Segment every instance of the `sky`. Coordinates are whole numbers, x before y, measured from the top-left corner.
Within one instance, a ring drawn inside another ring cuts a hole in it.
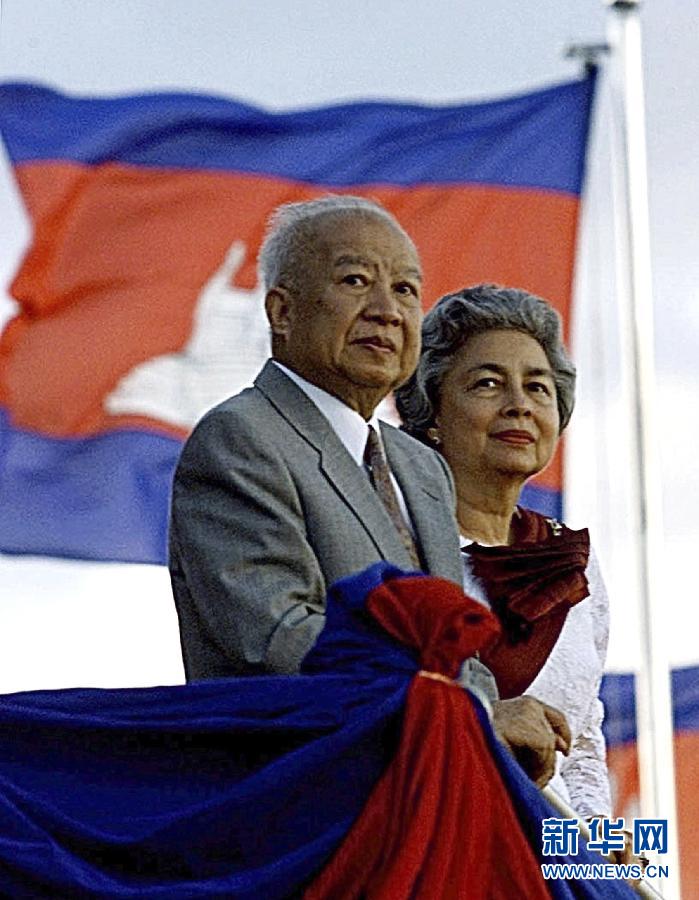
[[[87,95],[110,95],[157,90],[194,90],[225,95],[277,110],[355,99],[388,99],[443,103],[493,98],[576,77],[579,65],[563,56],[570,42],[603,42],[608,14],[603,0],[540,0],[535,5],[506,1],[435,0],[427,5],[408,0],[298,0],[293,5],[283,0],[120,0],[119,4],[86,0],[0,0],[0,79],[42,82],[60,90]],[[697,588],[691,565],[699,540],[696,510],[699,499],[695,460],[699,438],[696,398],[699,394],[699,257],[695,225],[699,208],[699,118],[696,111],[699,58],[696,52],[697,12],[687,0],[647,0],[642,8],[655,335],[655,427],[662,494],[664,550],[658,553],[659,600],[668,622],[682,624],[669,636],[673,664],[699,663],[696,646]],[[610,590],[612,617],[609,669],[628,670],[639,661],[633,546],[629,530],[631,495],[629,384],[619,326],[613,225],[614,105],[608,78],[601,78],[582,221],[576,297],[576,331],[573,348],[580,375],[577,407],[569,441],[567,522],[575,527],[589,526]],[[182,678],[177,627],[166,571],[161,568],[0,557],[0,691],[84,685],[109,686],[181,682]],[[6,289],[31,235],[5,156],[0,150],[0,321],[13,313]]]

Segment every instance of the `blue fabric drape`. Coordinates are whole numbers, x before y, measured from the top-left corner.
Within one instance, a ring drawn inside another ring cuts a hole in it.
[[[329,596],[327,625],[301,676],[223,680],[183,686],[116,690],[84,689],[28,692],[0,697],[0,896],[16,898],[266,898],[296,897],[327,861],[353,823],[397,746],[407,688],[419,665],[412,652],[385,634],[363,610],[367,594],[384,579],[406,574],[382,564],[335,585]],[[555,815],[507,753],[495,741],[484,713],[483,724],[535,850],[539,846],[541,817]],[[604,882],[604,893],[584,892],[592,882],[574,888],[552,883],[552,895],[561,898],[630,896],[625,886]]]
[[[290,896],[319,870],[354,821],[395,747],[407,685],[414,670],[410,655],[342,601],[341,585],[329,602],[328,624],[307,667],[314,673],[292,677],[244,678],[148,689],[36,691],[0,697],[0,895],[14,897],[206,897],[273,898]],[[360,579],[354,605],[362,606],[367,586]]]

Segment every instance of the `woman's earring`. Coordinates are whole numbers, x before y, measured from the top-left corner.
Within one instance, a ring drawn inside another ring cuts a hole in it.
[[[431,427],[427,429],[426,434],[430,441],[436,445],[440,445],[441,441],[436,427]]]

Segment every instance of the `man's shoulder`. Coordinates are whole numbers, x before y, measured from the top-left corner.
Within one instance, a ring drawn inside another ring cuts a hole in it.
[[[198,426],[211,421],[230,418],[237,419],[259,411],[269,404],[264,395],[254,384],[222,401],[207,411],[199,422]]]
[[[263,394],[253,386],[251,386],[221,402],[207,411],[196,424],[188,441],[195,440],[210,432],[225,431],[234,428],[263,425],[267,418],[265,412],[269,412],[269,404]]]
[[[400,428],[382,420],[381,423],[381,432],[384,440],[388,440],[397,444],[412,452],[422,454],[427,458],[435,455],[435,451],[429,447],[412,437]]]
[[[207,465],[206,460],[222,463],[240,455],[247,457],[262,455],[271,449],[279,435],[281,426],[280,416],[261,391],[252,385],[208,410],[197,423],[185,442],[178,462],[178,473],[193,466]]]
[[[445,464],[440,454],[435,450],[414,438],[402,430],[386,422],[381,422],[381,431],[384,443],[399,450],[424,465],[445,469]]]
[[[288,378],[269,360],[255,378],[254,383],[224,400],[206,412],[196,425],[193,433],[229,426],[250,424],[262,428],[277,408],[287,405],[293,405],[295,388]],[[279,402],[275,402],[278,393],[281,398]]]
[[[434,483],[435,477],[440,483],[448,485],[447,489],[448,493],[452,493],[452,477],[446,461],[437,451],[417,440],[400,429],[387,423],[382,423],[381,429],[383,438],[392,466],[399,465],[408,466],[419,478],[424,479],[423,486]]]
[[[318,429],[316,418],[324,421],[313,405],[283,373],[268,364],[255,379],[255,383],[223,401],[206,412],[198,422],[185,443],[180,459],[180,468],[189,461],[199,463],[206,459],[225,460],[242,457],[259,459],[293,455],[291,447],[298,451],[300,439],[304,445],[313,441],[313,436]]]

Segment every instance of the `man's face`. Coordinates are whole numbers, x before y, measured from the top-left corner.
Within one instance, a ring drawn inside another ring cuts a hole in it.
[[[419,262],[412,244],[394,227],[380,218],[360,214],[342,218],[330,214],[318,224],[316,244],[309,250],[307,261],[297,280],[305,287],[294,293],[281,287],[268,292],[267,307],[273,331],[277,337],[277,359],[309,381],[331,393],[367,418],[390,391],[407,379],[416,366],[420,347],[421,303],[421,275]]]

